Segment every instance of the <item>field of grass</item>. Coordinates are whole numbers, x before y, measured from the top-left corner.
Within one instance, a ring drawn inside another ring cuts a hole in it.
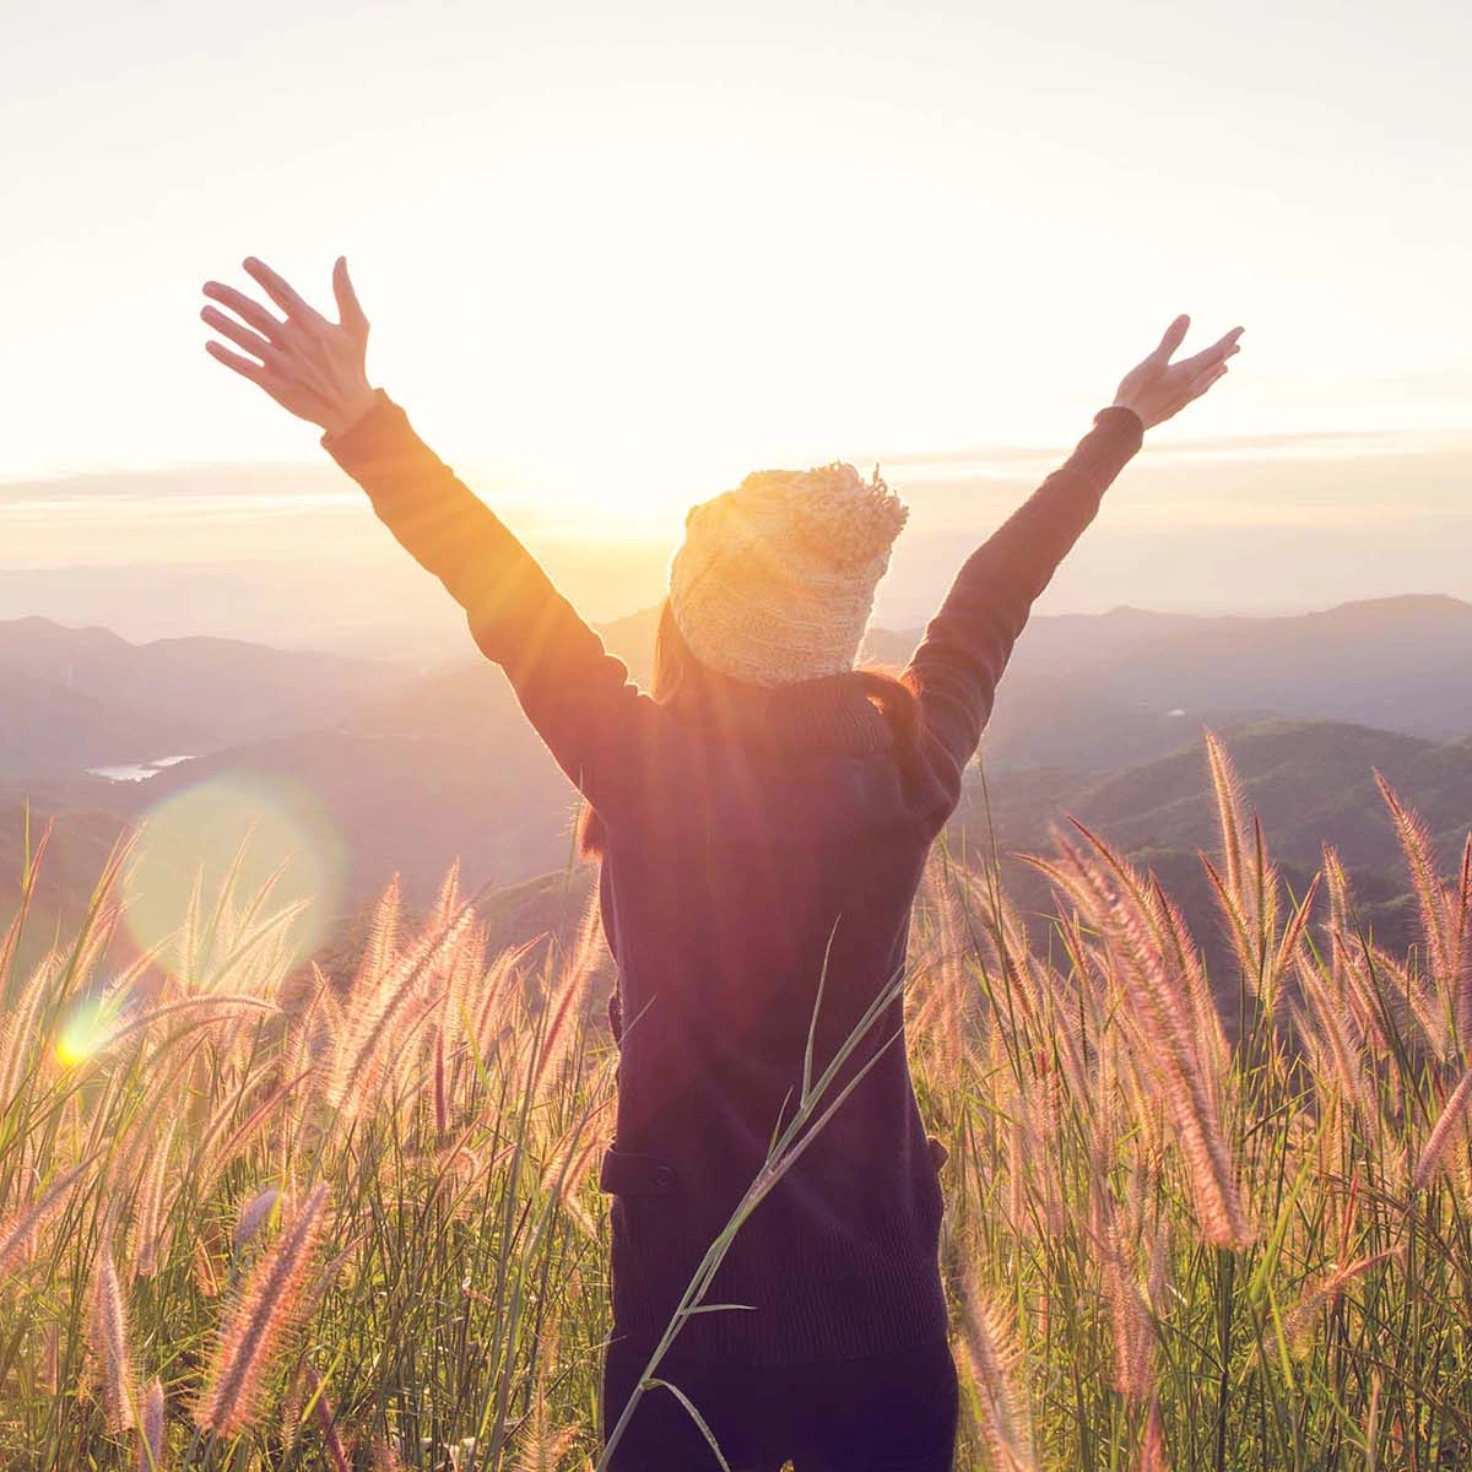
[[[101,875],[87,922],[30,972],[11,964],[45,853],[36,842],[0,953],[0,1465],[8,1469],[391,1468],[573,1472],[599,1467],[597,1385],[606,1312],[606,1208],[595,1178],[612,1119],[613,1049],[593,997],[600,936],[590,913],[568,943],[487,955],[483,929],[452,874],[428,923],[410,927],[386,893],[356,975],[292,970],[285,939],[294,917],[263,892],[198,903],[165,952],[108,975],[126,850]],[[1062,834],[1043,867],[1058,901],[1045,941],[997,890],[992,866],[937,857],[919,907],[906,994],[912,1062],[926,1122],[948,1147],[943,1263],[952,1291],[964,1404],[961,1468],[1422,1469],[1472,1466],[1472,844],[1454,877],[1437,876],[1421,825],[1385,791],[1421,908],[1421,941],[1408,956],[1377,949],[1331,852],[1309,894],[1284,894],[1222,750],[1210,743],[1222,838],[1209,869],[1238,974],[1207,983],[1196,944],[1168,897],[1091,833]],[[729,1233],[835,1105],[838,1061],[817,1073]],[[1230,1049],[1211,992],[1239,997]]]

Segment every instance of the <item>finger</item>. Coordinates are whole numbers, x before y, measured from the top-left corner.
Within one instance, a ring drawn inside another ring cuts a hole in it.
[[[241,325],[212,306],[206,306],[200,312],[201,319],[210,327],[263,362],[278,359],[278,350],[265,338]]]
[[[334,265],[333,278],[333,290],[339,313],[340,325],[357,336],[365,335],[369,325],[350,277],[345,257],[339,257]]]
[[[1218,344],[1172,366],[1174,371],[1179,371],[1183,376],[1191,378],[1225,361],[1241,350],[1234,345],[1226,345]]]
[[[1156,350],[1150,356],[1151,360],[1160,363],[1167,363],[1183,342],[1189,330],[1191,320],[1189,315],[1181,314],[1170,324]]]
[[[1198,375],[1196,379],[1192,381],[1189,392],[1190,399],[1198,398],[1208,391],[1212,386],[1228,373],[1228,366],[1223,363]]]
[[[257,281],[272,299],[287,315],[288,319],[295,317],[310,320],[318,317],[317,313],[282,277],[263,262],[254,257],[247,257],[243,263],[244,270]]]
[[[1188,369],[1192,374],[1234,355],[1241,350],[1237,343],[1244,329],[1236,328],[1224,336],[1211,346],[1176,366]]]
[[[1206,357],[1224,358],[1240,350],[1239,341],[1244,330],[1238,326],[1227,333],[1202,354],[1197,356]]]
[[[263,384],[266,371],[262,365],[232,352],[216,341],[210,340],[205,343],[206,351],[215,359],[242,376],[257,384]]]
[[[203,294],[227,307],[244,321],[272,342],[280,342],[288,325],[272,315],[252,299],[236,289],[211,280],[203,288]]]

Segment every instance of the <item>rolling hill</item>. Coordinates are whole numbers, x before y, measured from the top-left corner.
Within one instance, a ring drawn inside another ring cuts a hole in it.
[[[1404,802],[1425,816],[1444,864],[1450,868],[1472,823],[1472,739],[1442,744],[1366,727],[1332,723],[1275,721],[1220,731],[1239,770],[1245,804],[1261,815],[1271,851],[1279,858],[1309,869],[1317,867],[1322,844],[1333,846],[1352,870],[1393,870],[1399,859],[1394,837],[1373,777],[1381,771]],[[1049,828],[1064,810],[1127,851],[1193,851],[1216,846],[1216,812],[1199,741],[1194,739],[1176,752],[1099,778],[1058,771],[1001,777],[989,785],[990,819],[998,841],[1003,847],[1033,849],[1046,845]],[[989,822],[980,783],[972,783],[958,819],[979,838]]]

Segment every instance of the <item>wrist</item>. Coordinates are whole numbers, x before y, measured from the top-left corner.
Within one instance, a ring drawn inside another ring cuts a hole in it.
[[[332,407],[331,417],[322,421],[321,426],[327,438],[335,438],[345,434],[365,418],[379,400],[380,392],[365,382],[360,389]]]
[[[1142,435],[1150,427],[1150,423],[1139,410],[1125,399],[1117,399],[1106,409],[1101,409],[1100,414],[1095,415],[1095,423],[1106,414],[1121,409],[1138,423]]]

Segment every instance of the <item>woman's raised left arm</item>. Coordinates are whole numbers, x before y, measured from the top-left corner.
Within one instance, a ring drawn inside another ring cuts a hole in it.
[[[1237,353],[1242,328],[1233,329],[1205,351],[1173,363],[1191,322],[1183,315],[1171,324],[1156,349],[1122,378],[1112,405],[1095,416],[1094,427],[1067,461],[966,561],[911,660],[908,673],[916,686],[926,728],[936,739],[945,769],[942,775],[953,799],[959,797],[962,774],[977,747],[992,709],[995,690],[1035,601],[1098,510],[1103,493],[1139,448],[1145,431],[1169,419],[1206,392],[1228,371],[1228,360]]]

